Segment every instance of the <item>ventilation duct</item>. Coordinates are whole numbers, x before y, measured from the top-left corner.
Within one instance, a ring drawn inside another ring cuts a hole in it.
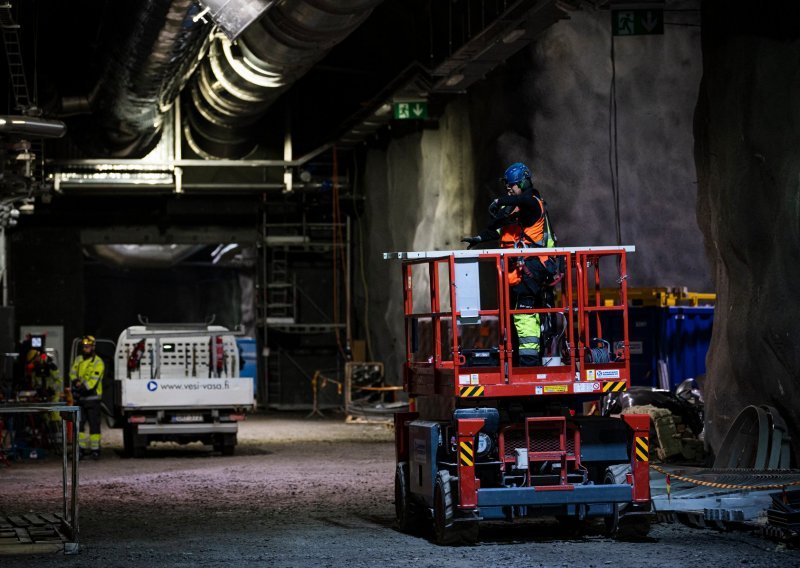
[[[272,4],[274,0],[200,0],[201,4],[205,6],[211,18],[231,41],[235,41],[254,21],[261,17],[268,7]]]
[[[89,144],[93,153],[113,157],[143,157],[154,147],[160,137],[164,115],[179,93],[196,65],[198,53],[201,49],[209,28],[200,19],[195,24],[194,19],[200,9],[194,0],[147,0],[137,13],[129,36],[114,51],[95,92],[90,99],[96,114],[97,131]]]
[[[191,80],[187,121],[184,130],[188,142],[197,153],[207,158],[238,158],[246,156],[256,147],[252,139],[255,124],[275,100],[297,79],[304,74],[334,46],[343,40],[368,17],[372,10],[382,0],[278,0],[266,11],[265,15],[246,29],[234,45],[222,32],[212,37],[208,54]]]

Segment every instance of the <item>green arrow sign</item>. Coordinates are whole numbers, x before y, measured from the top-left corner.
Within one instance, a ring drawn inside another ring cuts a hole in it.
[[[423,120],[428,118],[428,106],[426,101],[409,101],[407,102],[397,102],[393,103],[393,115],[395,120]]]
[[[653,35],[663,35],[664,31],[663,9],[618,9],[612,11],[612,32],[614,36]]]

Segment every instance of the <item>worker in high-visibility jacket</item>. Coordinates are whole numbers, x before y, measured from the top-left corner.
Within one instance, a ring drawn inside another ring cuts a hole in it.
[[[76,403],[81,407],[81,418],[79,428],[79,439],[80,455],[85,456],[88,452],[93,459],[100,459],[101,431],[101,416],[102,382],[105,369],[103,360],[95,353],[96,339],[88,334],[81,339],[81,353],[72,364],[70,375],[71,391]],[[85,431],[85,426],[88,421],[89,427],[89,436]]]
[[[536,248],[556,246],[556,238],[552,230],[544,201],[539,192],[533,185],[531,172],[524,163],[516,162],[507,168],[502,179],[507,195],[494,200],[489,209],[492,220],[488,228],[475,236],[462,238],[473,249],[481,243],[499,239],[501,248]],[[558,261],[545,255],[517,259],[511,258],[509,264],[510,307],[516,311],[543,307],[549,300],[542,297],[552,295],[552,289],[545,290],[546,286],[551,286],[554,278],[559,269]],[[514,342],[518,352],[517,363],[522,366],[540,366],[542,348],[541,339],[542,330],[540,313],[517,314],[512,315],[515,333]]]

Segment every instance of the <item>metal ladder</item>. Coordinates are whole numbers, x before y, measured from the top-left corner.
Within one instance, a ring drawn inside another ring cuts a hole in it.
[[[7,61],[11,87],[14,95],[15,109],[25,115],[39,115],[35,102],[30,97],[22,54],[22,49],[19,31],[21,27],[14,21],[11,3],[5,2],[0,5],[0,24]],[[32,154],[31,174],[34,180],[43,180],[43,143],[40,137],[28,141],[29,148],[19,156]]]
[[[294,278],[289,276],[287,252],[284,248],[273,248],[269,268],[269,278],[267,284],[267,302],[266,309],[267,323],[295,323],[296,319],[294,299]]]
[[[6,53],[11,83],[17,110],[24,113],[30,106],[30,101],[21,48],[19,33],[20,26],[15,23],[11,11],[11,3],[0,4],[0,28],[2,32],[3,40]]]

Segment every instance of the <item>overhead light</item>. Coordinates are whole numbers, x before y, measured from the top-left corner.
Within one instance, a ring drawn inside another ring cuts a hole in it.
[[[459,73],[449,77],[445,82],[445,85],[449,87],[453,87],[460,83],[464,78],[464,74]]]
[[[224,256],[232,251],[236,250],[240,246],[236,243],[230,243],[225,245],[219,244],[211,254],[212,258],[212,264],[217,264]]]
[[[284,187],[283,192],[287,194],[293,192],[293,177],[291,168],[286,168],[283,175],[283,181]]]
[[[515,29],[507,34],[507,35],[503,37],[502,41],[506,44],[510,44],[520,39],[526,33],[526,29]]]

